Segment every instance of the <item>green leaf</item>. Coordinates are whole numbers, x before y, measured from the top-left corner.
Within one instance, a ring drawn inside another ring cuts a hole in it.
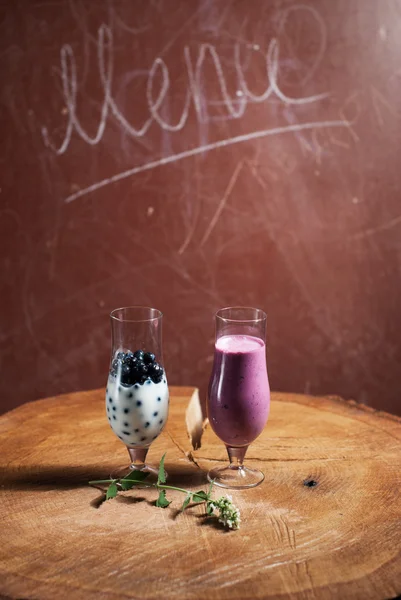
[[[158,478],[158,483],[162,483],[162,484],[166,483],[166,475],[164,467],[164,462],[166,454],[166,452],[162,457],[160,461],[159,467]]]
[[[106,500],[109,500],[117,496],[118,492],[118,490],[117,486],[115,482],[112,482],[107,489],[106,494]]]
[[[207,499],[208,501],[208,494],[205,492],[201,490],[193,494],[192,498],[193,502],[197,502],[197,503],[206,501]]]
[[[159,494],[159,496],[155,503],[157,507],[165,508],[168,507],[171,502],[167,500],[165,490],[161,490]]]
[[[181,511],[184,512],[184,511],[187,507],[189,504],[191,500],[191,494],[189,494],[185,499],[182,506]]]
[[[122,479],[120,481],[121,486],[124,491],[132,489],[135,485],[140,484],[148,477],[150,473],[142,471],[134,470]]]
[[[126,476],[122,479],[129,480],[142,481],[147,478],[150,474],[150,472],[148,471],[133,470]]]
[[[120,483],[122,490],[125,491],[132,489],[136,484],[136,482],[134,481],[129,481],[121,480]],[[139,483],[141,483],[140,481]]]

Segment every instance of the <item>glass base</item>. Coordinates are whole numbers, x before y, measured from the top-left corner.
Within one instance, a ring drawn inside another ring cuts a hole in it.
[[[130,465],[126,465],[122,467],[117,468],[110,473],[110,479],[121,479],[123,478],[134,470],[139,471],[143,471],[151,473],[144,481],[145,486],[147,481],[154,481],[158,476],[158,469],[150,465],[144,464],[140,466],[132,464]],[[166,480],[168,475],[166,474]]]
[[[135,448],[127,447],[128,453],[132,463],[116,469],[110,474],[110,478],[115,479],[120,479],[127,475],[134,470],[148,472],[151,475],[144,480],[145,485],[147,480],[152,482],[158,478],[158,468],[152,466],[145,463],[145,461],[149,448],[150,447],[137,447]],[[167,480],[167,473],[165,473]]]
[[[223,488],[240,490],[255,487],[262,483],[265,477],[263,472],[243,466],[231,465],[223,467],[217,467],[209,471],[207,475],[208,480],[218,486]]]

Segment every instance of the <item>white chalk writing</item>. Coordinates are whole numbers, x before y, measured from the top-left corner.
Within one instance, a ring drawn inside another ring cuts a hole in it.
[[[241,58],[242,47],[238,42],[233,47],[233,61],[236,77],[236,91],[234,97],[230,95],[221,59],[215,46],[207,43],[200,44],[195,60],[191,55],[190,46],[182,48],[187,77],[187,87],[184,94],[179,118],[174,122],[168,121],[162,107],[168,101],[170,86],[170,75],[168,66],[162,56],[156,58],[147,74],[146,97],[148,116],[143,123],[135,125],[126,118],[113,96],[113,31],[108,25],[104,24],[98,29],[97,48],[97,61],[103,97],[97,129],[92,135],[84,127],[77,114],[77,96],[78,90],[77,67],[73,48],[68,44],[63,45],[60,54],[62,89],[67,121],[63,140],[58,145],[52,138],[47,127],[42,126],[42,134],[45,145],[59,156],[66,153],[70,145],[74,132],[89,145],[95,146],[102,140],[109,118],[113,117],[129,137],[144,138],[153,122],[166,132],[180,132],[188,121],[192,107],[199,126],[212,120],[208,112],[208,104],[203,84],[205,62],[212,65],[217,78],[219,92],[222,100],[220,104],[225,108],[226,118],[239,120],[243,117],[249,104],[266,102],[272,95],[286,106],[308,105],[327,97],[327,92],[305,97],[293,98],[283,92],[279,84],[280,46],[278,38],[271,38],[264,57],[266,68],[266,87],[262,93],[256,94],[249,87]],[[200,143],[194,148],[146,162],[95,183],[68,196],[65,201],[70,202],[109,184],[144,171],[181,160],[201,153],[246,141],[287,132],[297,132],[307,129],[327,127],[347,127],[347,121],[330,120],[304,123],[293,123],[285,126],[266,128],[210,143]],[[286,10],[281,17],[280,28],[283,29],[290,10]],[[259,45],[252,45],[252,51],[261,53]]]

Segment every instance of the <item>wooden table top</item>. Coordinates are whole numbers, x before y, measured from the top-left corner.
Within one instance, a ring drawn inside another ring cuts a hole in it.
[[[246,462],[265,471],[266,481],[258,488],[230,493],[241,511],[242,523],[240,531],[223,531],[213,519],[205,520],[203,506],[193,506],[181,515],[177,511],[184,498],[177,491],[169,494],[174,503],[164,510],[152,505],[157,493],[151,489],[130,491],[99,505],[99,491],[86,485],[89,480],[108,477],[111,470],[127,463],[127,451],[110,429],[104,413],[104,390],[98,390],[55,397],[27,404],[0,417],[0,533],[0,598],[67,599],[215,599],[240,600],[266,598],[295,599],[389,599],[401,594],[401,419],[334,398],[319,398],[299,395],[273,394],[270,419],[262,435],[249,449]],[[195,489],[207,489],[206,470],[226,458],[225,448],[207,426],[198,449],[193,449],[202,431],[196,389],[172,387],[169,423],[161,436],[152,444],[147,460],[156,464],[165,451],[170,484]],[[311,487],[306,484],[312,479],[318,484]]]

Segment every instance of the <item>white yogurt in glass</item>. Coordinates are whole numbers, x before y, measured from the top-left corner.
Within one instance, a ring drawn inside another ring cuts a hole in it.
[[[151,444],[160,434],[166,422],[168,414],[169,396],[167,381],[165,375],[159,383],[154,383],[150,378],[142,384],[138,383],[130,386],[123,386],[114,375],[109,375],[106,391],[106,406],[107,416],[111,427],[116,435],[129,447],[145,447]]]

